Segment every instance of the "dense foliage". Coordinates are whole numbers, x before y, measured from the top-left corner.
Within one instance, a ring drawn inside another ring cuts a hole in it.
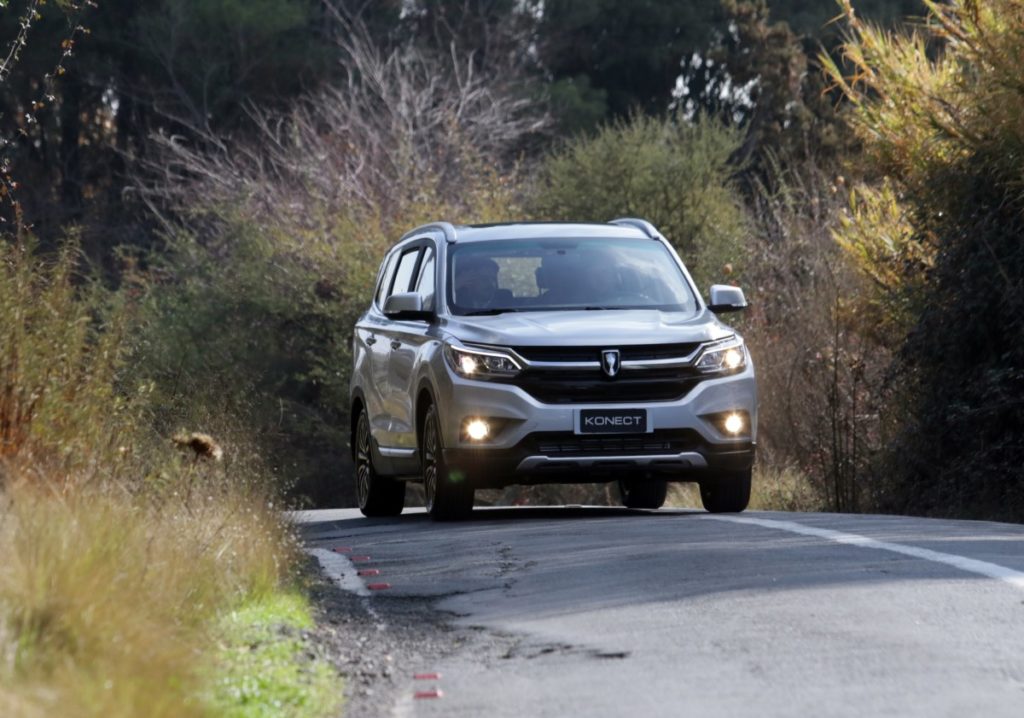
[[[620,214],[645,215],[665,231],[691,265],[702,288],[714,281],[742,282],[754,307],[740,322],[761,369],[763,481],[798,482],[804,489],[767,491],[790,505],[1021,516],[1020,337],[1020,93],[1017,73],[1024,22],[1018,0],[937,4],[895,0],[843,4],[753,0],[606,2],[484,0],[199,2],[194,0],[39,4],[27,43],[2,75],[3,175],[7,226],[32,225],[33,249],[74,278],[73,294],[97,303],[80,323],[38,319],[78,362],[38,378],[18,360],[25,394],[3,399],[21,408],[45,382],[103,388],[122,414],[165,435],[186,424],[225,419],[239,438],[251,436],[283,485],[318,503],[350,502],[347,392],[350,324],[363,308],[382,248],[411,225],[440,217],[466,222],[515,218],[604,220]],[[124,368],[92,385],[91,346],[128,339]],[[27,2],[0,10],[4,36],[15,37]],[[98,451],[85,421],[74,453]],[[82,282],[80,268],[89,261],[100,269],[101,282]],[[59,254],[71,226],[83,252]]]
[[[727,264],[740,265],[746,231],[744,212],[732,178],[737,168],[730,161],[742,142],[742,133],[715,120],[700,117],[694,124],[677,117],[661,120],[639,115],[604,126],[594,136],[577,138],[547,158],[541,169],[530,207],[534,216],[562,220],[603,221],[620,216],[643,217],[654,223],[674,243],[702,287],[722,278],[722,268]]]
[[[849,79],[834,65],[831,74],[854,104],[851,123],[863,141],[874,172],[888,176],[881,192],[863,191],[854,200],[863,213],[840,234],[860,265],[885,290],[882,298],[907,327],[895,373],[901,387],[891,411],[899,413],[897,434],[887,466],[895,479],[885,492],[890,506],[902,510],[1021,518],[1024,506],[1024,247],[1020,240],[1024,228],[1024,125],[1024,88],[1019,77],[1024,55],[1024,4],[1018,0],[964,1],[946,5],[929,3],[929,24],[913,34],[892,34],[858,19],[846,2],[850,34],[842,53],[854,70]],[[894,216],[893,201],[900,207],[899,233],[880,236],[871,230],[878,215]]]
[[[876,0],[806,3],[789,0],[599,0],[140,0],[9,0],[0,9],[0,125],[0,553],[0,714],[202,715],[228,713],[237,702],[275,714],[290,707],[329,711],[337,704],[331,668],[307,661],[303,632],[280,633],[272,625],[308,626],[309,616],[294,586],[295,547],[277,509],[284,504],[352,505],[348,388],[352,323],[363,310],[383,250],[409,227],[438,218],[469,222],[646,216],[672,239],[700,283],[740,282],[753,306],[736,320],[758,365],[761,421],[753,505],[759,508],[904,512],[1024,520],[1024,124],[1024,0]],[[605,486],[516,488],[479,497],[505,503],[615,502]]]

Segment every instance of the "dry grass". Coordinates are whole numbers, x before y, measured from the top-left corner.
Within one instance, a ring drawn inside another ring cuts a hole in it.
[[[772,511],[815,511],[828,510],[823,505],[821,497],[808,477],[793,466],[755,465],[749,510]],[[702,504],[698,486],[694,483],[670,484],[667,506],[677,507],[702,508]]]
[[[167,496],[158,501],[113,490],[86,490],[63,495],[46,492],[9,474],[0,523],[0,551],[6,557],[0,569],[0,712],[4,715],[184,716],[203,714],[206,708],[195,699],[202,679],[195,670],[197,660],[213,641],[208,631],[216,617],[248,598],[275,591],[290,559],[284,533],[264,501],[222,487],[197,493],[189,502]]]
[[[41,259],[26,242],[11,245],[0,238],[0,557],[0,716],[193,716],[219,712],[206,697],[218,679],[216,655],[222,617],[240,606],[274,597],[284,587],[297,548],[274,506],[272,489],[256,452],[224,419],[203,421],[224,444],[201,432],[183,433],[184,451],[176,450],[170,432],[156,432],[152,386],[141,380],[130,359],[135,312],[123,294],[110,293],[77,274],[73,243],[57,258]]]

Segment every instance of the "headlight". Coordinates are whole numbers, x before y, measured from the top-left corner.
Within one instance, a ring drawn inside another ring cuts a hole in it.
[[[707,373],[731,373],[740,371],[746,366],[746,352],[742,340],[734,338],[720,344],[710,346],[704,350],[694,366],[699,371]]]
[[[445,355],[451,368],[461,376],[474,379],[484,379],[513,376],[521,370],[519,364],[510,356],[499,351],[479,349],[471,349],[445,344]]]

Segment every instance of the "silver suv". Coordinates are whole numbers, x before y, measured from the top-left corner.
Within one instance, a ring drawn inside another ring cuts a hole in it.
[[[474,490],[516,484],[618,482],[624,506],[655,510],[665,502],[668,481],[698,482],[705,509],[714,512],[739,512],[748,506],[756,438],[756,392],[754,368],[742,338],[715,315],[747,307],[741,289],[715,284],[706,305],[672,246],[648,221],[622,218],[607,224],[522,223],[463,226],[442,222],[422,226],[406,234],[384,257],[372,303],[354,330],[351,390],[352,444],[359,507],[366,516],[397,515],[403,510],[407,480],[423,482],[427,510],[435,519],[460,519],[472,510]]]

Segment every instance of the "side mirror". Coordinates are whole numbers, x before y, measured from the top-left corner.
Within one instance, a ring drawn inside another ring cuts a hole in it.
[[[715,314],[745,310],[748,306],[743,292],[740,288],[728,285],[712,285],[710,289],[710,301],[708,307]]]
[[[428,321],[434,317],[433,312],[423,310],[423,297],[418,293],[411,292],[407,293],[396,293],[389,296],[384,302],[383,313],[391,319],[400,320],[421,320]]]

